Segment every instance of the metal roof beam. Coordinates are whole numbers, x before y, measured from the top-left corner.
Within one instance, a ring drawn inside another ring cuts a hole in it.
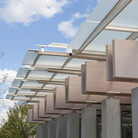
[[[80,54],[84,55],[97,56],[106,56],[106,52],[102,51],[98,51],[90,50],[85,50],[80,53]],[[77,51],[78,53],[78,49],[73,49],[72,52],[73,56],[74,54],[78,54]]]
[[[80,54],[74,54],[76,55],[72,55],[72,58],[84,59],[91,60],[104,61],[106,61],[106,57],[105,56],[101,57],[103,56],[96,56],[92,55],[88,56],[90,55]]]
[[[42,99],[46,96],[34,96],[28,95],[25,97],[30,98],[40,98]]]
[[[44,45],[36,44],[36,46],[38,46],[42,48],[46,47],[55,48],[67,48],[68,44],[60,43],[52,43],[48,45]]]
[[[53,84],[60,83],[65,84],[65,81],[63,80],[48,80],[46,79],[42,80],[39,78],[34,78],[30,79],[31,78],[27,79],[22,79],[23,82],[31,81],[41,83]]]
[[[105,27],[105,30],[118,31],[125,32],[138,33],[138,28],[131,27],[119,26],[111,25],[109,25]]]
[[[127,0],[123,1],[125,0],[120,0],[112,9],[101,22],[91,34],[85,41],[81,46],[78,51],[78,53],[80,53],[94,40],[107,25],[120,13],[132,0]]]
[[[40,92],[49,92],[53,93],[54,89],[47,89],[49,88],[45,89],[40,89],[42,88],[38,89],[34,88],[30,88],[30,90]]]
[[[81,75],[81,70],[77,70],[65,69],[60,69],[48,68],[47,71],[50,72],[57,73],[68,74]]]
[[[134,40],[138,38],[138,33],[134,33],[130,35],[127,39],[128,40]]]
[[[72,54],[71,53],[63,52],[49,51],[43,51],[31,49],[29,49],[29,51],[33,51],[37,53],[39,54],[37,55],[42,55],[55,56],[59,56],[68,57]]]

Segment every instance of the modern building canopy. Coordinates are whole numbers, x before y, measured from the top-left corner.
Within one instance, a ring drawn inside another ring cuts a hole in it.
[[[43,99],[48,94],[53,94],[55,87],[60,86],[64,87],[65,83],[65,79],[69,76],[81,76],[81,65],[88,61],[101,62],[106,63],[106,44],[112,44],[112,40],[117,39],[129,40],[138,41],[138,19],[136,15],[138,12],[138,4],[138,0],[100,0],[100,1],[94,10],[89,16],[86,20],[81,26],[79,30],[72,40],[69,45],[65,44],[53,43],[47,46],[43,45],[36,45],[41,47],[41,50],[36,50],[30,49],[26,54],[23,60],[22,65],[18,71],[15,79],[12,84],[12,87],[10,88],[6,98],[13,100],[25,101],[25,103],[32,104],[36,104],[39,100]],[[59,51],[45,51],[44,48],[46,47],[55,47],[59,49]],[[72,52],[60,52],[60,48],[72,49]]]
[[[29,49],[23,60],[22,65],[19,69],[6,98],[13,100],[17,100],[26,104],[33,104],[33,109],[28,110],[28,123],[45,123],[42,125],[45,125],[47,131],[43,131],[41,124],[37,129],[38,132],[47,132],[49,138],[60,138],[58,137],[67,138],[79,138],[80,132],[79,133],[81,123],[81,138],[91,138],[92,135],[95,138],[100,136],[100,129],[95,127],[102,124],[102,138],[120,138],[123,131],[123,124],[121,129],[121,124],[120,120],[131,121],[133,122],[133,138],[137,138],[138,134],[137,128],[138,128],[138,82],[138,36],[138,20],[137,16],[138,12],[138,0],[101,0],[82,25],[72,40],[69,44],[53,43],[49,45],[36,45],[41,47],[41,50]],[[48,51],[43,48],[48,47],[56,48],[57,51]],[[46,125],[45,120],[50,123]],[[41,137],[39,133],[37,137]],[[80,119],[80,113],[81,115],[81,122]],[[54,120],[58,117],[57,121]],[[130,107],[130,106],[132,106],[132,111]],[[64,48],[64,53],[62,49]]]

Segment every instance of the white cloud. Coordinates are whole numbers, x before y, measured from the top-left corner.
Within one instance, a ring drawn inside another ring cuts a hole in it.
[[[41,17],[49,18],[54,16],[54,15],[62,12],[62,7],[68,3],[68,0],[4,0],[2,5],[0,8],[0,19],[1,19],[9,23],[17,22],[19,23],[23,23],[27,25],[32,22],[39,20],[40,16]]]
[[[8,110],[9,112],[9,107],[12,108],[14,107],[15,103],[17,103],[17,101],[14,101],[6,99],[1,99],[0,102],[0,106],[1,104],[0,109],[0,121],[2,121],[3,117],[6,121],[8,119],[7,114]]]
[[[5,70],[0,70],[0,84],[2,82],[5,77],[5,83],[9,85],[11,85],[11,84],[15,77],[17,73],[17,72],[11,69],[7,70],[9,69],[3,69]]]
[[[12,108],[14,107],[15,103],[18,103],[16,101],[12,101],[7,99],[3,99],[4,103],[4,105],[3,110],[1,107],[0,114],[0,120],[1,124],[4,122],[2,122],[4,118],[5,122],[8,118],[7,113],[9,111],[9,107]],[[0,103],[1,105],[1,101],[0,99]]]
[[[67,21],[63,21],[58,24],[58,30],[62,32],[65,36],[67,38],[71,38],[75,35],[79,28],[78,26],[74,26],[73,24],[75,19],[78,19],[86,17],[85,18],[89,15],[85,14],[82,14],[82,16],[79,12],[74,14],[73,15],[71,19]]]
[[[7,69],[3,69],[5,70],[0,70],[0,83],[2,83],[0,86],[0,98],[3,98],[1,99],[0,100],[0,120],[2,121],[1,119],[3,118],[7,120],[7,112],[10,106],[11,108],[15,105],[13,104],[17,101],[8,100],[10,99],[5,99],[6,96],[8,92],[8,88],[12,85],[11,84],[15,77],[17,72],[13,70],[9,69],[9,70]],[[2,84],[4,76],[6,77],[5,80],[4,84],[3,82]]]
[[[1,99],[0,102],[1,106],[2,104],[3,109],[6,109],[4,110],[9,109],[10,106],[11,108],[15,106],[13,105],[18,102],[17,101],[13,101],[8,99]]]
[[[3,95],[0,95],[0,98],[3,98],[1,99],[0,100],[0,122],[2,122],[2,118],[5,118],[3,119],[7,120],[7,112],[9,108],[9,107],[13,108],[15,103],[17,103],[17,101],[13,101],[8,99],[5,99],[6,96],[8,92],[8,88],[12,85],[11,84],[15,77],[17,73],[17,72],[11,69],[7,70],[9,69],[3,69],[5,70],[0,70],[0,83],[2,83],[0,86],[0,94],[1,94]],[[2,84],[4,76],[6,76],[4,84],[3,82]],[[3,93],[4,92],[6,93]]]
[[[65,21],[64,23],[64,21],[59,24],[58,26],[58,30],[62,32],[65,36],[65,37],[69,38],[70,36],[72,38],[76,33],[78,29],[78,27],[74,26],[73,25],[73,21],[71,20],[67,21]]]
[[[3,110],[0,115],[0,117],[6,117],[7,119],[7,110]]]
[[[4,109],[0,114],[0,120],[2,125],[2,123],[3,117],[6,121],[8,119],[7,112],[8,111]]]
[[[11,87],[12,82],[14,79],[17,73],[16,71],[9,69],[10,70],[6,69],[3,69],[5,70],[0,70],[0,98],[2,98],[2,100],[5,99],[6,96],[8,92],[10,85]]]
[[[88,17],[88,14],[82,14],[82,15],[78,12],[74,14],[73,13],[73,18],[80,19],[78,18]]]

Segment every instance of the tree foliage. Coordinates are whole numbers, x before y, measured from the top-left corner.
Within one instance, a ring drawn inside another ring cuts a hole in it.
[[[15,104],[14,108],[10,108],[8,112],[7,113],[8,118],[7,121],[3,119],[3,124],[1,124],[0,133],[0,138],[29,138],[30,136],[34,136],[36,132],[36,128],[37,124],[31,124],[27,122],[27,112],[29,108],[30,110],[31,106],[26,105],[24,106]]]

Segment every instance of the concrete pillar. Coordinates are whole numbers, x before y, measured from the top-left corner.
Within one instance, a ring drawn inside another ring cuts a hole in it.
[[[48,138],[48,123],[44,123],[43,125],[42,123],[42,138]]]
[[[53,120],[49,122],[48,127],[48,138],[56,138],[56,124],[57,122]]]
[[[102,101],[102,138],[121,138],[121,122],[120,124],[121,120],[120,107],[120,101],[116,99],[106,99]]]
[[[79,132],[79,114],[75,113],[70,113],[67,117],[67,138],[79,138],[80,133]]]
[[[132,100],[131,98],[132,104],[132,132],[133,138],[138,138],[138,87],[133,89],[132,88],[131,94],[132,94],[131,96]]]
[[[67,138],[67,118],[63,117],[59,117],[61,118],[58,118],[57,122],[56,133],[56,138]]]
[[[36,134],[36,138],[42,138],[42,124],[38,125],[40,126],[37,126]]]
[[[89,108],[86,108],[82,110],[81,123],[81,138],[96,138],[96,109],[91,107],[87,107]]]

